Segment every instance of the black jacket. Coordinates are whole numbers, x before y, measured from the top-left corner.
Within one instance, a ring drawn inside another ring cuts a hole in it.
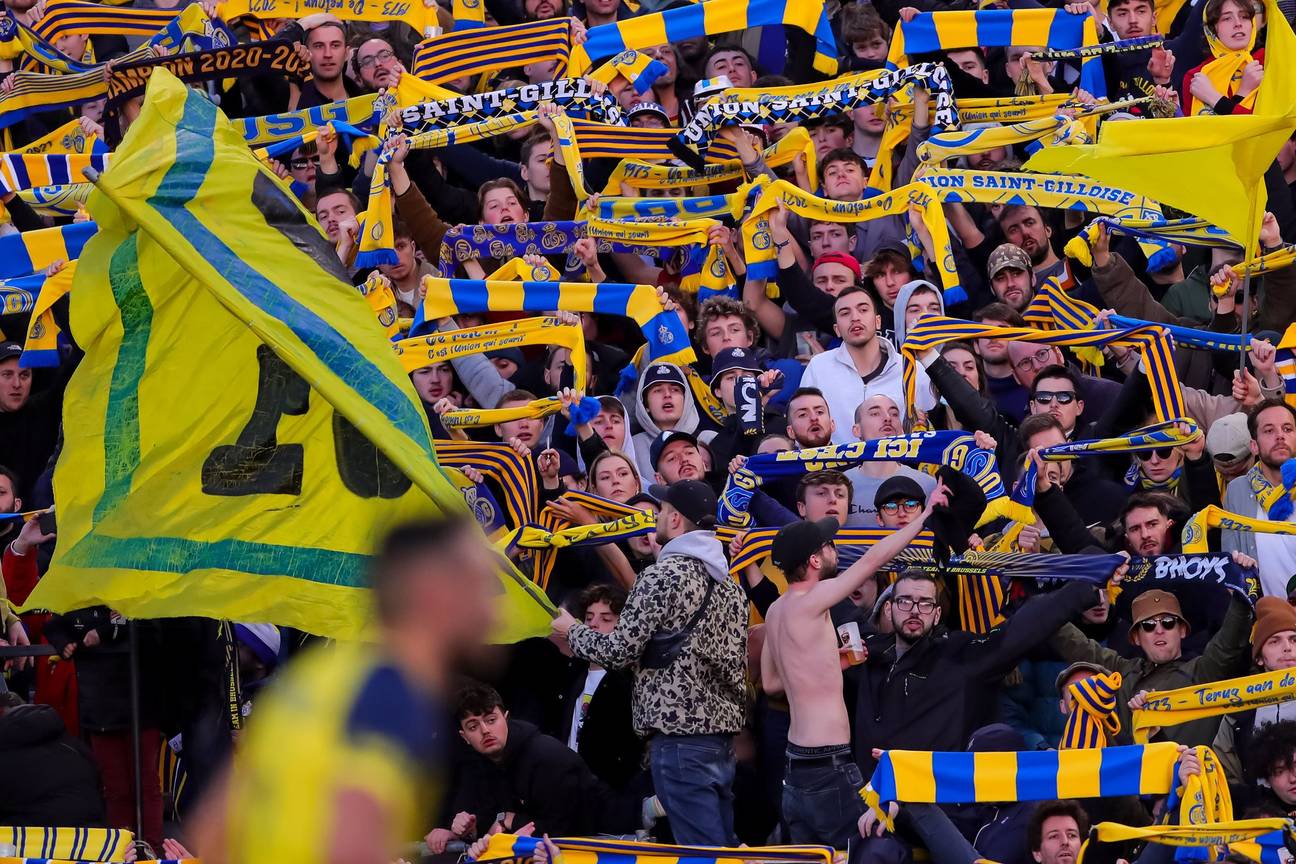
[[[105,824],[104,802],[101,796],[99,773],[92,755],[84,743],[68,734],[58,712],[49,705],[21,705],[5,711],[0,717],[0,760],[10,781],[0,786],[0,823],[8,825],[77,827],[99,827]]]
[[[867,777],[875,766],[871,753],[872,748],[953,751],[963,750],[970,733],[994,716],[999,681],[1033,648],[1046,640],[1074,615],[1097,603],[1094,585],[1076,581],[1052,593],[1030,598],[1002,625],[985,635],[936,628],[897,659],[894,634],[867,637],[868,660],[853,669],[859,683],[855,721],[856,760]]]
[[[634,733],[631,712],[633,677],[628,670],[608,670],[598,685],[586,710],[578,741],[578,752],[596,777],[615,789],[625,789],[633,777],[639,772],[645,743]],[[563,742],[569,741],[575,707],[581,698],[590,663],[573,657],[569,662],[566,685],[560,698],[558,739]]]
[[[508,722],[508,740],[498,763],[476,753],[464,768],[452,796],[452,813],[467,812],[475,815],[479,831],[493,823],[498,812],[516,813],[514,826],[534,822],[536,835],[577,836],[601,832],[628,833],[636,828],[638,807],[622,806],[610,788],[595,777],[581,757],[557,739],[539,732],[534,724],[511,718]]]
[[[60,653],[69,642],[77,644],[73,658],[77,675],[79,720],[83,730],[89,732],[112,732],[129,730],[131,723],[130,685],[130,656],[128,624],[103,605],[52,616],[44,630],[47,641]],[[144,729],[158,728],[160,723],[159,676],[158,666],[162,653],[158,622],[136,621],[141,685],[141,722]],[[92,630],[98,632],[99,644],[88,648],[84,643],[85,635]]]

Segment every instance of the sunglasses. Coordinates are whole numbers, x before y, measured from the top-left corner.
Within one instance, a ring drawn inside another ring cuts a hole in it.
[[[915,512],[922,506],[920,501],[913,499],[905,499],[901,500],[889,501],[880,505],[880,509],[890,514],[896,514],[902,506],[906,512]]]
[[[1158,627],[1166,631],[1174,630],[1179,625],[1179,619],[1171,615],[1166,615],[1156,618],[1152,618],[1139,622],[1138,626],[1146,633],[1154,633]]]
[[[1055,400],[1061,405],[1067,405],[1072,403],[1077,398],[1077,394],[1072,391],[1044,391],[1040,390],[1032,397],[1034,402],[1039,405],[1049,405]]]
[[[1137,457],[1144,460],[1150,460],[1153,456],[1162,461],[1170,459],[1174,449],[1173,447],[1160,447],[1138,453]]]
[[[293,158],[290,162],[290,167],[295,170],[303,170],[312,165],[318,164],[318,158]]]

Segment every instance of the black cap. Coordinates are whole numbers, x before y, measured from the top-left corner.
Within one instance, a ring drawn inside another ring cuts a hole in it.
[[[519,368],[525,365],[525,359],[523,353],[520,348],[512,347],[506,347],[485,352],[488,359],[504,359],[514,362]]]
[[[650,446],[650,461],[655,470],[661,455],[667,445],[676,441],[686,441],[697,447],[698,441],[696,437],[690,433],[676,430],[662,432],[653,440]]]
[[[880,485],[874,497],[874,506],[879,507],[886,502],[898,499],[916,499],[921,502],[926,501],[926,494],[920,485],[910,477],[902,475],[898,475],[890,477]]]
[[[712,364],[712,372],[710,380],[710,387],[714,392],[720,378],[724,373],[736,369],[747,371],[759,374],[763,371],[752,350],[738,347],[725,348],[716,354]]]
[[[826,517],[816,521],[799,521],[790,523],[782,527],[773,539],[771,550],[771,561],[787,575],[808,561],[809,557],[832,541],[841,526],[835,517]]]
[[[640,393],[646,395],[650,388],[659,383],[666,382],[673,383],[683,388],[686,393],[688,392],[688,383],[684,373],[677,365],[666,363],[652,363],[644,372],[644,380]]]
[[[695,480],[681,480],[669,485],[652,485],[648,490],[650,495],[663,504],[669,504],[697,526],[706,529],[712,529],[715,525],[717,502],[716,495],[709,485],[704,482]]]
[[[0,361],[6,360],[11,358],[20,356],[23,350],[22,345],[16,342],[8,341],[0,342]]]

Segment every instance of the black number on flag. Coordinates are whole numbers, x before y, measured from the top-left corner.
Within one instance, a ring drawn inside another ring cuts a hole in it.
[[[390,499],[398,498],[407,492],[412,482],[368,439],[345,417],[335,412],[333,418],[333,429],[338,468],[341,479],[349,491],[362,498],[376,497]]]
[[[212,495],[239,496],[258,494],[301,494],[305,448],[300,444],[282,444],[277,441],[277,428],[282,415],[301,415],[307,413],[310,385],[268,348],[262,344],[257,351],[259,374],[256,402],[251,416],[234,444],[217,446],[204,462],[201,475],[203,493]]]

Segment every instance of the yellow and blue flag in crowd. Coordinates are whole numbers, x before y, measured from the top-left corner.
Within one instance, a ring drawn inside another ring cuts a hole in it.
[[[65,393],[82,420],[68,431],[54,478],[61,537],[50,570],[29,600],[34,607],[65,610],[102,603],[138,618],[187,615],[265,621],[341,638],[359,638],[372,619],[365,573],[375,539],[408,518],[464,508],[464,501],[437,467],[426,418],[412,386],[362,295],[350,285],[326,239],[297,200],[251,154],[241,136],[208,99],[159,68],[149,82],[144,105],[90,199],[100,230],[84,249],[71,298],[70,318],[85,355]],[[552,607],[522,576],[503,561],[499,639],[510,641],[547,632]]]

